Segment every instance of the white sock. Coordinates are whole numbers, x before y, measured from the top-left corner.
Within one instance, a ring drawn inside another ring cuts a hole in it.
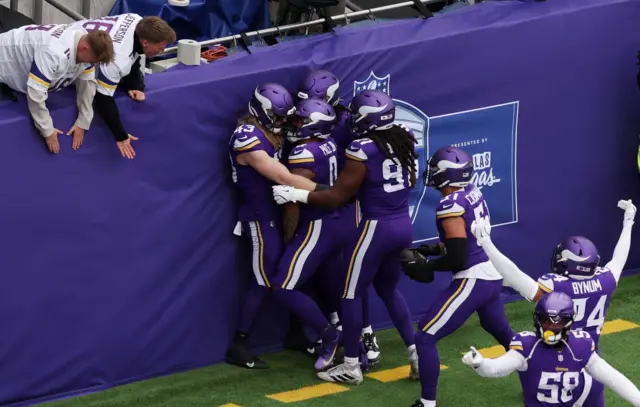
[[[373,333],[372,326],[370,325],[362,329],[362,335],[367,334],[371,334]]]
[[[408,356],[409,360],[416,360],[418,357],[416,347],[415,345],[412,345],[407,348],[408,350]]]
[[[336,325],[340,320],[337,312],[333,312],[331,313],[330,314],[330,322],[332,325]]]
[[[436,407],[436,401],[429,400],[423,399],[421,399],[421,401],[424,407]]]
[[[359,363],[359,358],[345,357],[344,356],[344,361],[345,365],[349,368],[353,368],[356,367]]]

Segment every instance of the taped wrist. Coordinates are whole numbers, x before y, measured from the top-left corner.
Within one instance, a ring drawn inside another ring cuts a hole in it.
[[[463,270],[466,263],[468,254],[467,251],[467,238],[450,238],[445,240],[444,244],[445,246],[445,254],[442,256],[437,258],[432,261],[432,266],[435,271],[448,271],[455,272]]]

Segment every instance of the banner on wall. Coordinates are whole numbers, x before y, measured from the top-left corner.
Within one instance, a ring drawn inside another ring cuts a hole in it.
[[[418,107],[399,99],[394,99],[396,106],[396,123],[405,125],[413,131],[417,141],[416,149],[417,153],[418,182],[410,196],[410,213],[413,224],[414,243],[419,243],[438,238],[434,215],[435,207],[440,199],[440,194],[433,189],[425,187],[423,175],[427,161],[431,154],[440,148],[449,145],[461,148],[472,156],[474,167],[472,182],[483,192],[489,204],[492,226],[503,226],[518,222],[516,163],[519,102],[515,101],[492,106],[480,107],[475,109],[430,117]],[[353,95],[363,90],[377,90],[390,94],[391,74],[381,76],[372,71],[367,78],[361,81],[354,81]]]

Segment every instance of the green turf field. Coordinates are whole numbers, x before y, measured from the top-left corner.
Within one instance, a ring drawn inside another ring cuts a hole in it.
[[[383,373],[377,379],[367,377],[361,386],[324,384],[315,378],[312,359],[302,354],[286,351],[264,356],[272,368],[264,371],[251,371],[222,364],[189,372],[132,384],[87,396],[46,404],[51,407],[129,406],[142,407],[234,406],[253,407],[276,407],[285,404],[300,406],[325,407],[333,406],[408,407],[419,397],[419,383],[403,379],[395,380],[391,369],[406,365],[406,351],[395,329],[377,332],[383,356],[381,363],[368,373]],[[441,362],[446,368],[441,371],[438,398],[438,407],[511,407],[522,406],[517,374],[503,379],[482,379],[460,361],[461,355],[472,344],[478,349],[495,346],[493,339],[480,328],[478,320],[474,317],[458,331],[438,344]],[[640,339],[640,317],[640,275],[622,279],[612,302],[601,342],[602,357],[640,386]],[[533,304],[521,301],[507,306],[507,314],[514,330],[531,330]],[[607,389],[607,407],[629,405]],[[322,396],[312,396],[319,393],[335,393]]]

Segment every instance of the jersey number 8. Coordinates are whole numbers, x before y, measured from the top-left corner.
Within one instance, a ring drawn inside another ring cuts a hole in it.
[[[568,403],[573,399],[573,390],[579,385],[580,377],[580,372],[542,372],[539,383],[537,397],[538,401],[551,404]]]
[[[105,21],[117,22],[117,17],[105,17],[95,20],[90,20],[83,24],[83,28],[90,32],[98,30],[104,31],[109,35],[114,26],[114,24],[106,22]]]

